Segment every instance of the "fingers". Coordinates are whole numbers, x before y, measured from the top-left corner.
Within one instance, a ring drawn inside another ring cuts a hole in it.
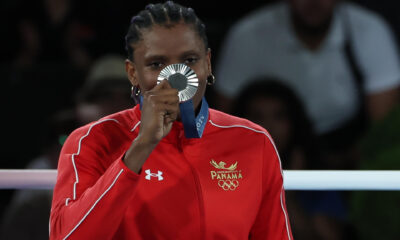
[[[153,90],[157,91],[158,90],[163,89],[167,89],[171,88],[172,90],[172,88],[169,83],[167,79],[165,79],[163,80],[152,89]]]
[[[143,107],[147,109],[148,108],[152,109],[151,111],[158,116],[162,116],[167,123],[173,122],[177,119],[179,112],[179,103],[178,90],[171,87],[167,80],[163,80],[160,84],[157,85],[152,89],[148,91],[143,94],[144,98],[144,102]]]
[[[178,105],[179,103],[179,97],[176,95],[153,95],[149,94],[145,97],[145,101],[149,103],[153,106],[155,106],[161,104]]]
[[[178,117],[179,113],[179,103],[178,90],[171,87],[166,79],[152,89],[143,93],[143,102],[141,112],[142,112],[141,117],[142,125],[141,123],[140,133],[142,136],[146,136],[150,139],[153,139],[153,142],[157,142],[167,135],[170,130],[171,130],[172,124]]]
[[[179,105],[178,105],[160,104],[158,107],[160,114],[162,114],[166,123],[170,123],[176,120],[179,114]]]
[[[177,104],[179,103],[178,90],[171,87],[168,82],[167,80],[163,80],[160,84],[157,85],[152,89],[148,91],[143,94],[144,96],[145,101],[152,102],[150,103],[157,104],[161,103],[170,104]]]
[[[146,97],[155,97],[155,96],[163,98],[163,97],[167,98],[172,97],[170,98],[175,98],[179,100],[178,94],[178,90],[174,89],[170,88],[172,89],[164,89],[156,91],[154,90],[147,91],[147,92],[143,94],[145,98]]]
[[[165,78],[163,81],[162,81],[152,89],[148,91],[147,90],[144,94],[145,98],[147,96],[145,95],[150,96],[156,95],[159,96],[166,96],[170,95],[174,96],[178,96],[178,90],[171,87],[169,83]]]

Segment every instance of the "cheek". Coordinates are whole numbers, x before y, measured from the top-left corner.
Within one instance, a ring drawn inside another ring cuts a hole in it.
[[[203,74],[199,75],[201,74],[198,75],[199,80],[199,84],[198,89],[196,94],[199,99],[201,99],[205,94],[207,83],[207,76],[203,73]]]
[[[198,107],[203,96],[204,96],[207,84],[206,85],[207,72],[207,68],[206,68],[201,64],[200,64],[197,66],[192,68],[195,72],[199,80],[199,85],[196,93],[194,97],[193,98],[193,102],[196,109]]]
[[[142,91],[148,91],[155,87],[157,84],[157,80],[158,74],[153,71],[149,71],[147,72],[145,71],[140,74],[138,74],[139,80],[139,84]]]
[[[199,89],[204,90],[207,84],[208,71],[207,67],[208,66],[204,63],[195,69],[193,69],[196,73],[198,77],[199,81]]]
[[[207,85],[207,77],[203,75],[204,76],[199,76],[199,91],[203,93],[204,93],[205,90]]]

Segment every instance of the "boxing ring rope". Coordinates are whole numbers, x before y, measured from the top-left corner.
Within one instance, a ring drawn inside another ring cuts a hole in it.
[[[400,171],[365,171],[367,170],[355,171],[327,170],[284,170],[284,185],[286,190],[385,190],[396,191],[400,190]],[[0,189],[52,189],[56,183],[57,170],[0,170]]]

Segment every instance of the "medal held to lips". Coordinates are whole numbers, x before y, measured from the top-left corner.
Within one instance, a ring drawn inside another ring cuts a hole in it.
[[[157,79],[157,85],[166,78],[173,89],[174,88],[178,90],[179,101],[184,102],[189,100],[193,98],[196,93],[198,88],[199,82],[198,78],[196,74],[191,68],[184,64],[181,63],[169,65],[162,69]]]
[[[196,93],[199,85],[199,80],[195,72],[191,68],[184,64],[181,63],[169,65],[162,69],[157,79],[157,85],[166,78],[173,89],[174,88],[178,90],[180,114],[186,138],[201,138],[207,122],[208,118],[208,106],[207,102],[203,96],[200,109],[196,117],[195,113],[192,99]]]

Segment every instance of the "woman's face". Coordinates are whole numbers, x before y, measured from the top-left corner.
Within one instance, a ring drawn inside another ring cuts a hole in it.
[[[127,73],[132,85],[139,85],[142,92],[150,91],[157,83],[157,78],[161,70],[168,65],[172,64],[183,63],[187,65],[195,71],[199,79],[199,87],[193,99],[194,107],[197,107],[205,93],[207,78],[211,73],[211,54],[209,49],[206,50],[203,42],[198,34],[191,26],[184,23],[180,23],[167,27],[155,24],[151,28],[142,30],[142,39],[133,45],[135,50],[133,56],[134,62],[127,61],[126,65]]]

